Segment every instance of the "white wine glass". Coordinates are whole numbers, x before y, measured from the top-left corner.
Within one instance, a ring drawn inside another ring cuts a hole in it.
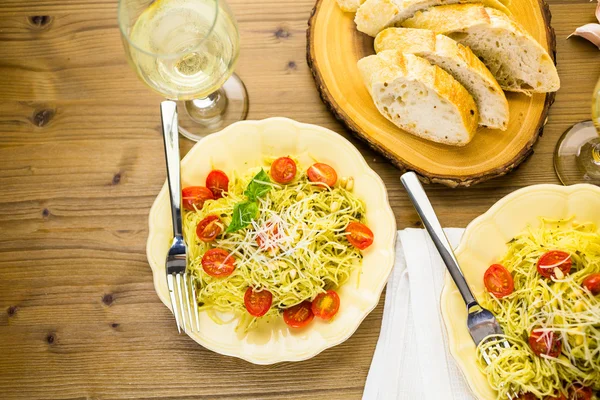
[[[592,109],[592,120],[580,122],[574,125],[565,132],[559,140],[554,153],[554,164],[557,175],[564,185],[568,185],[580,183],[590,183],[600,186],[600,79],[593,92]]]
[[[239,34],[234,17],[224,0],[118,0],[118,20],[124,46],[129,63],[142,81],[152,89],[167,98],[180,101],[179,106],[184,108],[188,113],[180,113],[179,132],[189,139],[197,141],[208,134],[215,132],[234,122],[245,119],[248,112],[248,97],[246,89],[240,78],[233,73],[239,55]]]

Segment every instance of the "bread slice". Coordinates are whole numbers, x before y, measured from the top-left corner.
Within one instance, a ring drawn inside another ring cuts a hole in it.
[[[426,11],[417,13],[411,18],[403,22],[404,27],[431,29],[437,33],[446,35],[467,46],[481,59],[491,72],[504,90],[528,94],[542,92],[553,92],[558,90],[560,86],[560,80],[555,66],[547,51],[522,27],[508,16],[491,8],[486,8],[479,4],[464,4],[434,7]]]
[[[378,110],[389,120],[399,127],[415,135],[431,141],[457,146],[463,146],[470,142],[477,128],[478,110],[472,97],[462,85],[446,72],[422,58],[411,54],[406,54],[393,50],[388,50],[358,60],[358,68]]]
[[[337,0],[338,5],[343,11],[348,12],[355,12],[357,11],[361,4],[365,2],[365,0]]]
[[[471,3],[475,2],[482,3],[490,7],[496,8],[505,13],[510,14],[510,12],[504,4],[498,0],[366,0],[358,9],[355,18],[357,29],[362,32],[374,37],[382,30],[391,26],[396,25],[413,16],[416,12],[440,5],[460,3]]]
[[[375,40],[375,51],[395,50],[420,56],[448,72],[471,93],[477,105],[479,112],[479,124],[488,128],[506,130],[509,118],[509,108],[507,100],[497,81],[483,63],[474,55],[470,49],[443,35],[436,35],[432,30],[407,28],[387,28],[378,34]]]

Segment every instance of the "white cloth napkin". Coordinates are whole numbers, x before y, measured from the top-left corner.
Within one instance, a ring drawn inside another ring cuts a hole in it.
[[[388,282],[381,331],[363,393],[363,400],[475,400],[471,393],[458,367],[449,352],[445,330],[440,311],[440,297],[446,269],[427,232],[422,229],[408,229],[398,232],[396,247],[396,264]],[[449,228],[444,230],[453,247],[457,246],[465,229]]]

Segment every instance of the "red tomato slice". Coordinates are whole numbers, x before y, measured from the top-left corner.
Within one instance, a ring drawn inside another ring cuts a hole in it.
[[[307,172],[308,178],[311,182],[323,183],[330,187],[334,186],[337,180],[337,174],[335,170],[330,166],[326,164],[322,163],[317,163],[308,168]]]
[[[206,179],[206,186],[213,194],[216,199],[221,198],[223,193],[228,191],[229,180],[227,176],[223,171],[219,170],[212,170],[208,175]]]
[[[272,304],[272,295],[269,291],[265,290],[259,291],[255,291],[249,286],[245,293],[244,300],[245,306],[249,314],[250,314],[256,317],[260,317],[266,314],[269,310]]]
[[[200,240],[206,242],[210,242],[214,240],[222,231],[222,227],[219,222],[220,222],[218,216],[213,215],[209,215],[199,222],[196,229],[196,234]]]
[[[284,322],[289,326],[293,328],[301,328],[309,324],[313,320],[314,316],[311,309],[311,302],[305,301],[301,303],[284,310],[283,315]]]
[[[311,309],[314,315],[323,319],[328,320],[332,319],[334,315],[338,312],[340,305],[340,299],[337,293],[333,290],[329,290],[325,293],[321,293],[315,297],[312,303]]]
[[[195,210],[194,206],[198,209],[202,208],[205,202],[205,201],[215,199],[212,191],[205,187],[199,186],[191,186],[182,189],[182,202],[184,209],[191,211]]]
[[[231,275],[235,268],[235,259],[228,252],[222,249],[214,248],[208,250],[203,256],[201,263],[204,271],[209,275],[215,277],[223,277]]]
[[[277,247],[276,240],[281,237],[279,230],[278,223],[268,221],[263,227],[259,233],[256,237],[256,241],[259,246],[262,250],[268,250],[273,249]]]
[[[576,383],[574,384],[573,384],[569,392],[569,394],[570,400],[591,400],[593,395],[593,391],[590,387],[586,387],[580,384]]]
[[[562,346],[561,342],[557,335],[552,332],[549,332],[545,334],[536,328],[534,328],[529,337],[529,344],[533,352],[538,356],[543,354],[555,358],[560,355]]]
[[[372,244],[374,239],[374,235],[372,231],[365,225],[359,222],[350,222],[347,226],[345,230],[347,234],[346,237],[349,242],[354,246],[361,250],[364,250]]]
[[[503,298],[514,292],[514,281],[512,276],[508,270],[503,266],[499,264],[492,264],[486,271],[484,275],[484,283],[487,290],[497,298]]]
[[[551,397],[547,397],[544,399],[549,400],[567,400],[567,399],[564,394],[560,393],[559,393],[556,395]]]
[[[582,285],[585,288],[590,291],[593,295],[597,295],[600,294],[600,273],[594,273],[589,275],[583,280]]]
[[[549,251],[540,257],[537,264],[537,270],[540,274],[546,278],[556,278],[555,273],[555,268],[559,268],[564,275],[567,275],[569,273],[572,266],[572,261],[569,253],[562,251]]]
[[[275,160],[271,166],[270,173],[272,178],[277,182],[281,184],[286,184],[291,182],[295,178],[297,170],[296,164],[291,158],[287,157],[282,157]]]

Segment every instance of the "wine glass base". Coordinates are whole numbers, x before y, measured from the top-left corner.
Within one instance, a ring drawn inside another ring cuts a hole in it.
[[[590,120],[575,124],[562,135],[556,147],[554,155],[554,165],[557,176],[564,185],[569,185],[581,183],[587,183],[600,185],[600,138],[597,130],[592,121]]]
[[[179,132],[185,137],[194,141],[198,141],[208,135],[219,131],[231,124],[246,119],[248,114],[249,105],[248,94],[245,86],[241,79],[234,73],[224,84],[211,98],[188,101],[180,101],[178,105],[180,110],[186,110],[179,113]]]

